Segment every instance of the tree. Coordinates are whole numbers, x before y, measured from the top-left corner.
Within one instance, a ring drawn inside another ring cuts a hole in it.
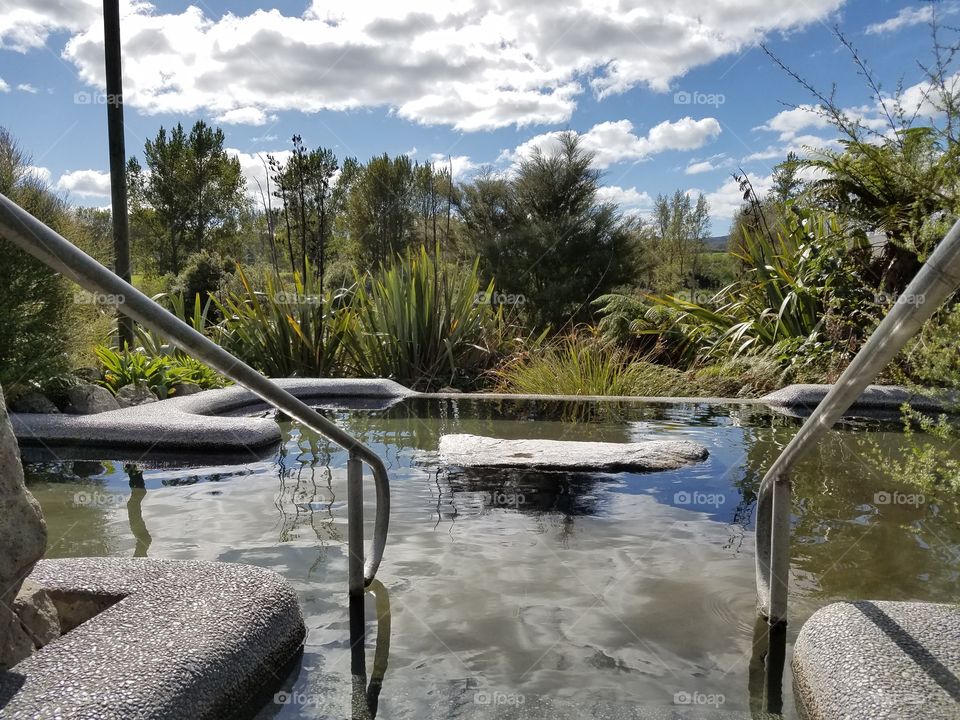
[[[598,201],[600,173],[592,167],[594,155],[583,149],[575,133],[563,133],[558,150],[548,153],[537,150],[521,163],[512,181],[486,176],[463,188],[460,209],[464,233],[481,259],[484,270],[497,280],[497,289],[509,295],[523,295],[523,308],[533,326],[559,326],[588,320],[592,314],[591,301],[632,277],[635,265],[637,223],[623,216],[615,205]]]
[[[211,248],[236,233],[238,217],[246,202],[243,180],[239,160],[227,154],[223,147],[225,138],[222,130],[213,128],[198,120],[188,135],[180,123],[168,133],[162,126],[155,139],[146,141],[144,151],[147,173],[135,158],[128,160],[128,178],[132,223],[137,239],[144,244],[157,272],[178,274],[188,254]]]
[[[326,268],[327,248],[333,231],[334,217],[332,195],[333,190],[332,181],[338,169],[338,162],[332,150],[321,147],[308,152],[299,134],[292,137],[293,151],[285,164],[268,154],[268,161],[275,189],[274,194],[281,202],[287,248],[292,270],[301,272],[305,277],[309,264],[313,266],[323,289]]]
[[[362,259],[368,267],[377,266],[405,251],[410,245],[414,235],[415,219],[414,195],[415,179],[415,167],[409,156],[403,155],[392,158],[385,154],[371,159],[355,179],[350,188],[346,204],[347,215],[346,222],[351,239],[356,243]]]
[[[655,285],[657,289],[673,291],[681,287],[694,287],[700,258],[704,248],[704,241],[709,235],[710,224],[708,203],[702,193],[698,195],[695,202],[684,190],[677,190],[670,198],[660,194],[654,203],[653,222],[653,247],[661,262],[655,271]]]

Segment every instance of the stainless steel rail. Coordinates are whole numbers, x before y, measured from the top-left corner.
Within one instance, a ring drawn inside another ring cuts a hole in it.
[[[349,493],[348,512],[349,559],[348,568],[350,592],[363,595],[364,586],[372,582],[380,564],[386,543],[390,510],[389,482],[385,466],[374,452],[348,433],[170,313],[0,193],[0,235],[90,292],[115,296],[119,310],[145,327],[165,336],[180,349],[224,374],[262,399],[349,451],[348,474]],[[362,468],[361,461],[372,469],[377,500],[372,551],[365,564],[363,548]]]
[[[756,570],[758,609],[772,624],[787,622],[787,591],[788,593],[791,489],[790,472],[803,454],[818,442],[860,396],[866,387],[920,329],[923,324],[960,286],[960,220],[953,226],[865,344],[764,476],[759,490],[756,529]]]

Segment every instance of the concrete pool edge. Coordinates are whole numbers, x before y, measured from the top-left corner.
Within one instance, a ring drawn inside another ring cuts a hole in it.
[[[39,561],[29,578],[49,592],[59,610],[68,613],[70,604],[100,597],[108,607],[0,675],[0,716],[14,719],[44,716],[54,707],[62,718],[192,717],[217,718],[250,702],[261,692],[281,683],[288,665],[301,649],[306,632],[296,590],[279,574],[256,566],[199,561],[116,558],[83,558]]]
[[[241,451],[265,454],[281,440],[278,424],[270,419],[229,415],[238,410],[255,406],[261,401],[249,391],[237,385],[228,388],[90,415],[9,413],[21,449],[94,448],[101,454],[111,449],[187,452],[234,453]],[[307,379],[289,378],[274,380],[284,389],[301,398],[326,401],[370,399],[380,402],[380,407],[387,407],[408,398],[493,401],[589,402],[674,405],[692,404],[758,406],[789,416],[802,416],[809,413],[828,392],[830,385],[791,385],[759,398],[602,396],[538,395],[496,393],[418,392],[387,379]],[[908,401],[921,410],[945,410],[948,405],[933,395],[919,395],[899,386],[870,386],[851,410],[868,413],[879,412],[898,413],[901,405]]]
[[[273,419],[236,416],[227,414],[262,402],[252,393],[241,386],[206,391],[193,395],[89,415],[9,413],[20,448],[88,446],[166,451],[190,451],[205,450],[221,452],[254,451],[275,446],[282,439],[279,427]],[[392,403],[416,393],[393,381],[374,379],[308,379],[289,378],[274,380],[283,389],[301,398],[346,399],[374,399]]]

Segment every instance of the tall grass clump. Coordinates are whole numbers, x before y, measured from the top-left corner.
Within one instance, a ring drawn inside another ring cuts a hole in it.
[[[326,377],[339,375],[345,342],[351,333],[352,316],[342,304],[343,297],[321,290],[319,281],[309,267],[305,276],[297,272],[290,283],[268,274],[259,291],[250,278],[238,264],[236,275],[241,289],[228,291],[222,300],[213,299],[222,318],[214,337],[226,349],[265,375],[276,377]]]
[[[444,386],[473,386],[484,372],[496,363],[508,338],[509,326],[502,306],[493,305],[494,284],[481,281],[477,262],[469,267],[440,267],[423,246],[416,250],[411,249],[374,273],[356,277],[356,284],[349,308],[354,320],[346,339],[346,345],[353,368],[360,376],[387,377],[414,388],[426,389]]]
[[[682,394],[687,384],[684,372],[642,360],[635,355],[602,340],[594,329],[588,329],[563,336],[541,346],[518,353],[494,371],[499,390],[510,393],[582,396],[664,396]]]

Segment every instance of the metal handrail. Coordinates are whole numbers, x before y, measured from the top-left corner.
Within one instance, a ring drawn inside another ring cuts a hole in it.
[[[120,311],[148,329],[164,335],[176,346],[245,387],[260,398],[347,450],[351,456],[348,465],[348,483],[355,487],[348,504],[349,570],[351,592],[359,592],[374,579],[382,558],[388,531],[390,508],[389,478],[382,460],[368,447],[310,407],[163,308],[6,197],[0,193],[0,235],[90,292],[114,296]],[[361,461],[370,466],[374,477],[377,502],[372,552],[364,565],[362,535]]]
[[[791,497],[790,472],[802,455],[819,441],[861,395],[864,390],[938,309],[960,286],[960,219],[953,226],[840,377],[782,452],[763,478],[758,495],[756,531],[756,570],[758,609],[773,624],[786,622],[789,566],[790,514]]]

